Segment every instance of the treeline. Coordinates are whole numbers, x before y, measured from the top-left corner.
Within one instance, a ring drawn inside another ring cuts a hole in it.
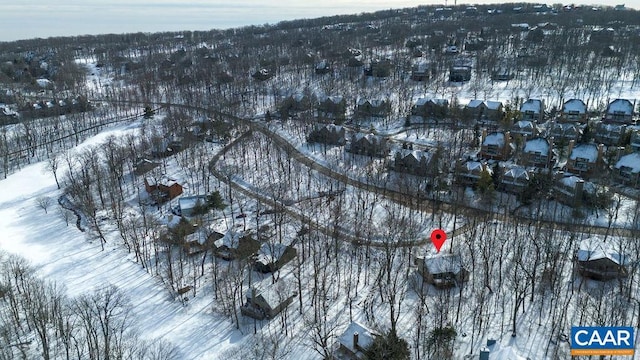
[[[115,286],[106,286],[73,298],[67,297],[64,286],[49,280],[44,280],[39,277],[34,269],[26,260],[15,255],[0,253],[0,359],[30,358],[53,359],[91,359],[100,360],[121,359],[168,360],[181,358],[180,354],[172,344],[163,340],[143,340],[137,331],[136,319],[131,312],[132,306],[126,295]]]

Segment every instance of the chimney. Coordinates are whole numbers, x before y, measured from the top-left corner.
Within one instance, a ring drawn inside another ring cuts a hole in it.
[[[481,145],[483,144],[487,136],[487,129],[485,128],[483,128],[481,138]]]
[[[570,156],[575,144],[575,140],[570,140],[569,143],[568,147],[567,156],[570,157]]]
[[[359,342],[359,334],[357,331],[353,333],[353,348],[357,350],[358,348],[359,350],[358,340]]]
[[[597,155],[596,164],[601,164],[603,160],[604,145],[603,144],[599,144],[597,147]]]
[[[580,179],[576,181],[575,185],[574,194],[574,198],[573,202],[575,207],[579,207],[581,205],[584,187],[584,180]]]
[[[510,131],[506,131],[504,134],[504,146],[503,151],[504,155],[504,159],[507,159],[511,153],[511,140]]]

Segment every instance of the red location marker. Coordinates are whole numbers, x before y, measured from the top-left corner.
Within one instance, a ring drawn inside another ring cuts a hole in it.
[[[446,240],[446,234],[443,230],[439,229],[437,229],[431,232],[431,240],[438,253],[439,253],[441,248]]]

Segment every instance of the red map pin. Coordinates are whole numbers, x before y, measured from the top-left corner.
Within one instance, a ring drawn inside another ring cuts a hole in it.
[[[446,240],[446,234],[443,230],[439,229],[437,229],[431,232],[431,240],[437,251],[439,253],[441,248]]]

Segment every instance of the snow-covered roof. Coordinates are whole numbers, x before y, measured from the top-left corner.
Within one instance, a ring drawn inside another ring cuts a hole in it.
[[[246,294],[247,300],[251,300],[253,295],[263,298],[264,300],[271,309],[276,309],[284,301],[294,295],[293,287],[285,280],[280,280],[272,284],[259,283],[248,290]]]
[[[437,98],[436,99],[430,98],[419,98],[418,100],[417,98],[415,105],[418,106],[422,106],[430,102],[437,105],[445,105],[449,102],[445,99],[441,99]]]
[[[598,150],[596,144],[580,144],[575,146],[572,151],[570,155],[570,160],[574,160],[578,158],[586,159],[590,162],[596,162],[598,155]]]
[[[534,127],[534,123],[528,120],[519,120],[521,121],[517,121],[513,126],[514,129],[533,129]]]
[[[431,153],[430,153],[426,151],[415,150],[405,149],[400,149],[398,152],[404,160],[407,156],[413,156],[416,160],[420,161],[424,158],[428,163],[431,157]]]
[[[586,106],[584,102],[582,100],[578,99],[570,99],[564,103],[562,110],[564,112],[569,112],[586,113]]]
[[[548,154],[550,145],[549,144],[547,140],[543,138],[534,138],[536,139],[527,140],[524,148],[524,152],[529,153],[533,153]]]
[[[530,180],[530,177],[528,172],[526,168],[521,166],[514,166],[504,172],[504,178],[517,179],[521,179]]]
[[[152,177],[147,177],[146,180],[149,185],[149,186],[153,186],[162,185],[168,187],[170,187],[176,184],[180,184],[178,180],[165,175],[156,181],[156,179]]]
[[[364,105],[367,103],[368,103],[373,107],[378,107],[382,106],[387,103],[387,100],[381,99],[368,99],[360,98],[357,103],[359,106]]]
[[[488,134],[482,144],[483,146],[487,146],[494,145],[499,147],[503,147],[505,143],[505,137],[504,133],[490,133],[492,134]]]
[[[483,104],[483,102],[482,100],[478,100],[474,99],[475,100],[470,100],[470,101],[467,106],[469,108],[474,108],[478,107]]]
[[[629,259],[628,255],[619,252],[615,249],[615,245],[610,242],[604,242],[600,237],[591,237],[581,241],[577,254],[577,261],[592,261],[602,259],[608,259],[619,265],[626,265],[629,263]]]
[[[469,172],[479,172],[483,171],[483,167],[481,162],[475,161],[467,161],[464,165],[466,170]],[[488,170],[491,175],[493,171],[489,168],[487,168],[487,172]]]
[[[619,169],[623,167],[630,168],[632,173],[640,173],[640,153],[634,152],[635,153],[628,154],[620,157],[620,158],[616,163],[614,168]]]
[[[579,177],[574,175],[569,175],[571,176],[566,176],[560,179],[559,182],[563,185],[570,188],[575,189],[577,183],[582,181],[584,183],[583,187],[583,191],[592,194],[596,192],[596,189],[594,184],[590,182],[584,182],[584,180],[583,179]]]
[[[178,200],[178,204],[181,210],[189,209],[193,209],[198,203],[203,204],[206,202],[206,196],[202,195],[197,195],[195,196],[184,196],[179,198]]]
[[[276,262],[280,259],[287,249],[287,246],[282,244],[275,244],[263,243],[259,250],[257,255],[256,262],[263,263],[261,264],[267,265],[272,264]]]
[[[633,113],[633,105],[629,100],[625,99],[617,99],[613,101],[608,105],[607,112],[609,114],[615,114],[622,113],[630,115]]]
[[[626,129],[626,125],[622,124],[611,124],[599,122],[597,126],[597,130],[600,131],[604,131],[610,133],[623,133]]]
[[[224,246],[230,249],[238,248],[239,244],[239,240],[241,236],[241,234],[231,229],[231,230],[227,231],[223,237],[219,239],[214,242],[214,246],[219,249]]]
[[[448,273],[457,274],[461,272],[462,268],[461,259],[459,255],[449,254],[444,255],[439,255],[423,258],[424,265],[430,274],[441,274]]]
[[[486,102],[485,100],[485,104],[489,110],[497,110],[502,106],[502,102],[497,101],[493,101],[487,100]]]
[[[352,322],[337,340],[343,346],[352,352],[356,354],[359,350],[354,348],[353,338],[355,333],[359,334],[358,335],[358,346],[361,348],[365,348],[369,347],[372,343],[374,339],[373,337],[374,333],[369,329],[362,325],[356,322]]]
[[[532,112],[538,114],[542,111],[542,104],[541,100],[535,99],[529,99],[522,104],[520,108],[520,111],[524,113],[525,112]]]

